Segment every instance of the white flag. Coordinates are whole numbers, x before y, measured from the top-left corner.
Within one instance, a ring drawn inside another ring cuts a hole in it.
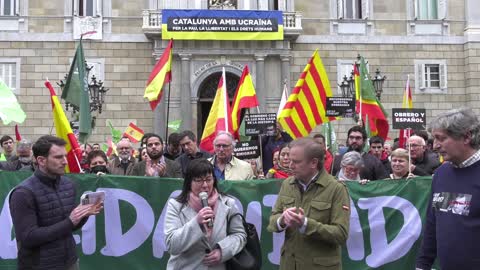
[[[277,119],[283,109],[287,101],[288,96],[288,92],[286,83],[284,83],[284,88],[282,92],[282,95],[280,103],[277,114]]]

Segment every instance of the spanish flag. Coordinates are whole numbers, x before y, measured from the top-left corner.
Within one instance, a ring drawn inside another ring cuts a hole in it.
[[[227,131],[232,133],[231,117],[231,113],[225,79],[225,69],[223,69],[222,75],[220,79],[215,97],[204,128],[203,133],[200,144],[200,148],[205,151],[212,153],[214,149],[213,142],[216,136],[217,132],[222,131]]]
[[[136,143],[140,141],[144,134],[144,131],[131,122],[124,132],[123,136],[129,138],[131,142]]]
[[[412,95],[410,85],[409,76],[408,74],[403,98],[402,107],[403,108],[409,108],[409,109],[413,108]],[[406,143],[412,132],[411,129],[401,129],[399,133],[399,147],[402,148],[406,149]]]
[[[81,173],[80,162],[82,153],[75,136],[72,131],[70,124],[60,103],[55,91],[49,81],[45,81],[45,86],[49,89],[51,97],[53,116],[54,123],[56,131],[56,135],[66,141],[67,161],[67,165],[65,168],[66,173]]]
[[[309,61],[301,75],[295,87],[289,97],[283,109],[277,118],[281,125],[294,139],[307,136],[317,125],[335,120],[335,117],[326,117],[325,113],[326,109],[326,97],[333,97],[327,74],[317,50],[316,50]]]
[[[374,136],[379,136],[386,140],[388,135],[389,127],[388,121],[386,117],[387,115],[382,106],[380,102],[377,98],[374,89],[373,83],[370,78],[366,67],[365,60],[362,56],[361,58],[360,69],[360,76],[355,76],[356,81],[355,84],[359,86],[357,92],[359,92],[359,97],[356,101],[356,112],[359,113],[364,121],[368,117],[369,119],[371,135]]]
[[[248,108],[256,107],[260,104],[257,99],[255,90],[249,70],[246,64],[242,73],[238,86],[236,90],[235,95],[233,102],[232,111],[231,118],[232,116],[232,129],[234,134],[237,134],[240,125],[241,119],[241,109]]]
[[[147,98],[149,100],[152,111],[154,110],[160,101],[163,93],[163,88],[165,84],[171,82],[171,74],[172,52],[173,40],[170,40],[161,57],[156,64],[153,69],[149,77],[143,98]]]

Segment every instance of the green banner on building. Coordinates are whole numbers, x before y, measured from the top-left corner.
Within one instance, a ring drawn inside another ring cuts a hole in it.
[[[164,242],[163,226],[167,199],[180,193],[183,181],[176,179],[159,179],[138,177],[81,175],[69,175],[78,185],[78,197],[85,191],[95,191],[102,190],[106,192],[106,199],[103,213],[89,219],[83,228],[75,233],[82,269],[97,269],[100,265],[106,269],[165,269],[168,257]],[[371,182],[363,186],[356,183],[347,183],[352,200],[352,210],[349,239],[343,251],[343,269],[361,270],[372,269],[394,270],[414,269],[414,263],[421,237],[421,233],[427,205],[430,194],[431,178],[425,177],[412,180],[395,181],[391,180]],[[264,180],[262,181],[228,181],[220,184],[220,189],[238,199],[237,204],[245,214],[247,220],[256,226],[261,238],[263,254],[264,269],[277,269],[284,237],[283,233],[271,233],[266,230],[271,209],[274,204],[281,185],[281,180]],[[19,182],[29,176],[29,173],[0,172],[0,269],[16,269],[17,249],[8,207],[7,196],[10,190]]]

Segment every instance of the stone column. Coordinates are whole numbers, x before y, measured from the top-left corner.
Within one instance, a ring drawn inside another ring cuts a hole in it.
[[[266,82],[265,73],[265,59],[267,55],[265,54],[255,54],[256,66],[256,93],[259,103],[259,107],[261,112],[265,112],[266,106],[266,93],[265,80]]]
[[[192,127],[192,117],[193,117],[192,113],[191,96],[190,81],[191,75],[190,62],[192,55],[190,54],[179,54],[181,61],[181,114],[183,119],[182,124],[182,130],[191,129]]]

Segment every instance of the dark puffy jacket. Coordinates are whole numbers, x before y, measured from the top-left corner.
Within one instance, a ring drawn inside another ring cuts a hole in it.
[[[433,175],[434,171],[441,165],[438,155],[434,153],[430,153],[426,151],[425,150],[423,159],[420,161],[416,160],[412,160],[412,163],[418,168],[424,171],[429,175]]]
[[[381,161],[370,153],[362,153],[362,157],[364,162],[364,166],[360,172],[360,179],[376,180],[388,178],[389,176],[384,166]],[[336,155],[334,161],[332,175],[336,175],[340,171],[341,165],[341,161],[344,155]]]
[[[29,269],[41,270],[45,269],[54,270],[66,269],[77,261],[76,248],[76,244],[72,235],[72,231],[80,227],[85,223],[86,218],[75,228],[69,218],[70,213],[76,207],[75,203],[76,193],[74,183],[65,177],[59,177],[55,179],[50,178],[44,174],[37,170],[33,175],[22,182],[13,190],[10,196],[10,208],[14,225],[18,248],[18,270]]]

